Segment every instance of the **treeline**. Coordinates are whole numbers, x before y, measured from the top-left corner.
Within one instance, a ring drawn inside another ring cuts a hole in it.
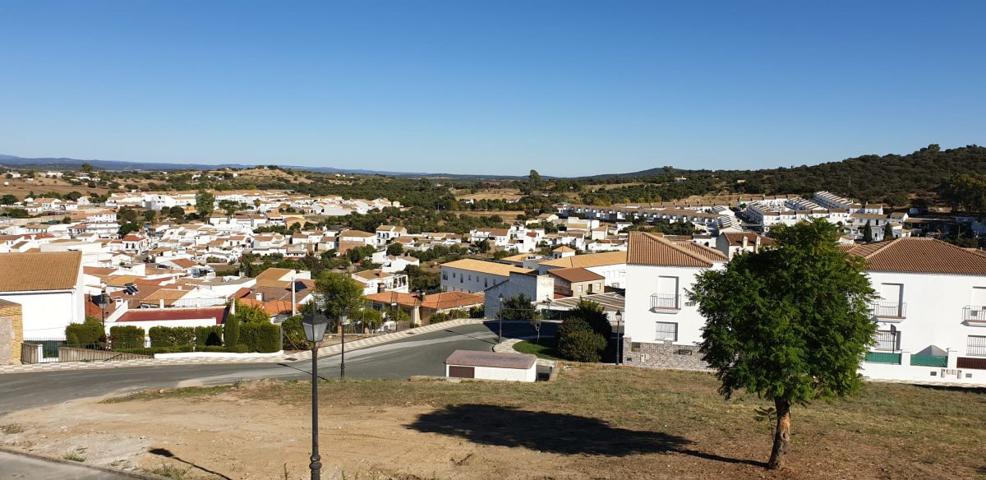
[[[907,206],[916,200],[927,201],[937,199],[946,181],[958,175],[986,172],[986,147],[972,145],[965,147],[944,150],[933,144],[907,155],[867,155],[818,165],[758,170],[685,170],[666,167],[624,175],[615,175],[582,179],[588,184],[640,181],[644,184],[582,193],[579,198],[587,204],[604,204],[630,202],[650,202],[676,200],[692,195],[719,194],[797,194],[808,195],[816,191],[825,190],[858,199],[864,202],[880,202],[895,206]]]

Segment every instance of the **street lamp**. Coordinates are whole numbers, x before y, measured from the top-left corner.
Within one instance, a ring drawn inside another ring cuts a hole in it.
[[[499,327],[498,340],[497,344],[502,342],[502,330],[504,310],[503,306],[504,302],[504,298],[501,292],[498,296],[499,305],[498,303],[499,310],[498,313],[498,319]]]
[[[101,316],[102,322],[103,336],[107,335],[106,334],[105,319],[106,318],[105,313],[106,308],[108,305],[108,294],[104,285],[101,290],[99,299],[98,304],[101,310]]]
[[[622,364],[622,339],[623,335],[622,328],[622,319],[623,315],[620,309],[617,309],[615,315],[617,322],[617,365]]]
[[[312,345],[312,368],[311,372],[312,384],[312,451],[310,459],[311,480],[319,480],[321,464],[318,449],[318,399],[317,382],[318,378],[317,369],[317,358],[318,347],[323,338],[328,325],[328,319],[322,314],[311,311],[304,315],[302,322],[306,338]]]
[[[348,317],[345,313],[339,316],[339,321],[341,329],[341,351],[340,374],[340,378],[345,378],[345,332],[346,326],[349,322]]]

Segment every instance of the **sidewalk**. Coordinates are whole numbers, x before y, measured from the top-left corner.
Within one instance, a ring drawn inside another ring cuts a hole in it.
[[[0,450],[0,478],[7,479],[54,480],[129,480],[158,478],[139,474],[114,471],[109,469],[56,460],[5,450]]]
[[[101,362],[76,362],[32,364],[26,365],[0,365],[0,374],[51,371],[61,371],[157,366],[208,364],[277,363],[311,359],[311,351],[305,351],[274,354],[240,354],[234,357],[170,358],[166,359],[162,358]],[[484,323],[483,319],[458,319],[449,321],[347,342],[344,347],[349,351],[365,348],[402,339],[411,336],[464,325],[476,325]],[[319,358],[340,354],[342,348],[340,344],[319,348]]]

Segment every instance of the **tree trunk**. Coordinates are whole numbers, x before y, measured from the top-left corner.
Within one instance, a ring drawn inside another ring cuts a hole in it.
[[[783,456],[786,452],[788,448],[790,440],[790,427],[791,423],[790,410],[790,403],[786,400],[775,399],[775,404],[777,419],[771,456],[768,465],[768,469],[777,469],[783,466]]]

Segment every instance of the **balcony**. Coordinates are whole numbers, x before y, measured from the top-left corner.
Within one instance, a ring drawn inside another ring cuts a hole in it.
[[[906,318],[906,303],[902,302],[887,302],[873,302],[870,309],[873,316],[883,321],[899,321]]]
[[[680,310],[680,303],[678,295],[662,294],[652,294],[650,300],[650,307],[652,311],[663,313],[673,313]]]
[[[986,327],[986,306],[978,305],[968,305],[963,308],[962,313],[962,322],[971,326],[981,326]]]

